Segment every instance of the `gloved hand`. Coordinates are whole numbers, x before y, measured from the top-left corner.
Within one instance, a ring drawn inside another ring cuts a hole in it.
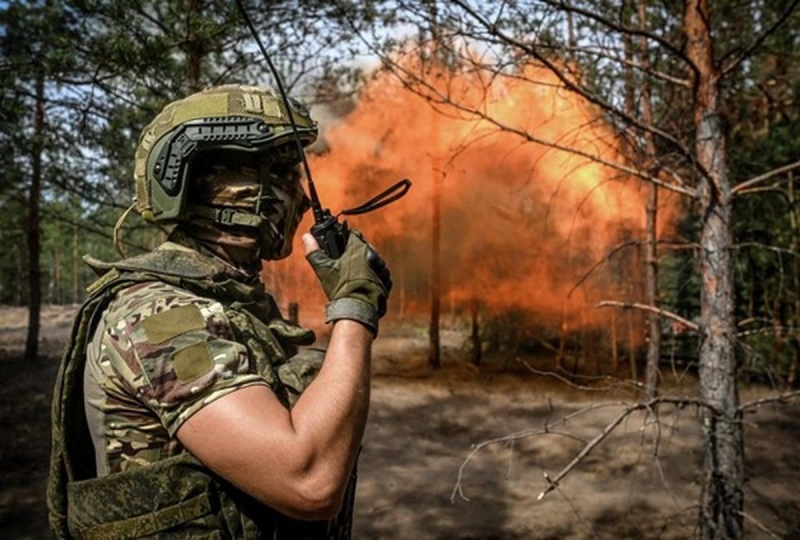
[[[321,248],[308,253],[306,257],[317,276],[330,302],[326,305],[326,322],[344,319],[356,320],[364,324],[377,336],[378,321],[386,312],[387,297],[392,287],[390,272],[376,250],[369,245],[358,231],[350,230],[347,246],[340,259],[331,259]]]

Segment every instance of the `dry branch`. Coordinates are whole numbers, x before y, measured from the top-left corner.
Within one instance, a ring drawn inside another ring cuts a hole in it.
[[[699,331],[699,326],[696,324],[672,312],[659,308],[645,304],[613,301],[603,301],[598,304],[597,307],[618,307],[624,309],[638,309],[655,313],[666,318],[668,318],[680,323],[695,331]]]
[[[607,383],[602,386],[589,386],[578,384],[570,380],[565,376],[557,372],[538,370],[520,357],[515,359],[527,368],[531,373],[542,376],[551,377],[556,379],[570,387],[575,389],[588,391],[603,392],[622,387],[627,388],[631,388],[637,391],[641,391],[642,384],[637,381],[622,380],[609,376],[602,376],[595,379]]]
[[[456,482],[451,495],[451,503],[454,503],[456,494],[466,501],[471,500],[464,494],[462,484],[465,468],[475,455],[488,446],[500,443],[511,444],[515,441],[535,435],[556,435],[579,440],[583,443],[583,447],[573,459],[554,477],[545,472],[544,476],[548,485],[539,495],[536,500],[540,500],[550,492],[558,488],[561,481],[584,460],[589,453],[601,443],[629,416],[633,413],[640,410],[647,410],[649,414],[655,416],[659,405],[668,404],[681,408],[689,406],[706,408],[715,414],[720,414],[719,410],[702,400],[694,398],[682,397],[660,397],[637,403],[619,402],[595,404],[566,415],[552,423],[546,421],[543,428],[518,431],[505,436],[487,440],[472,446],[471,450],[459,468]],[[567,433],[553,431],[552,427],[558,427],[579,416],[605,407],[625,407],[623,411],[608,424],[603,429],[599,434],[589,441],[585,441]]]
[[[568,414],[553,422],[548,419],[543,428],[528,429],[473,444],[469,453],[460,466],[457,475],[457,479],[450,497],[451,503],[454,503],[457,494],[461,499],[467,501],[471,500],[464,494],[462,483],[466,467],[475,455],[488,446],[502,443],[507,444],[528,437],[536,435],[556,435],[578,440],[586,445],[585,441],[567,433],[558,432],[552,429],[565,424],[569,421],[593,411],[609,407],[617,407],[627,405],[623,402],[604,403],[594,404]]]
[[[798,161],[773,170],[736,185],[731,190],[732,195],[740,195],[745,193],[750,188],[775,176],[800,168],[800,161]]]
[[[766,404],[779,402],[784,403],[792,400],[800,396],[800,390],[795,390],[776,395],[754,400],[743,403],[739,406],[739,410],[743,412],[749,409],[758,407]]]
[[[558,473],[555,478],[551,478],[546,471],[544,477],[548,485],[538,496],[536,500],[541,500],[550,492],[558,487],[560,481],[565,477],[628,416],[635,411],[644,407],[641,403],[627,408],[620,414],[609,424],[576,455],[571,462]]]
[[[634,412],[641,410],[648,410],[651,415],[655,415],[655,409],[661,404],[671,404],[679,407],[690,406],[705,407],[713,411],[713,407],[701,400],[690,398],[665,398],[652,399],[646,402],[629,405],[616,417],[596,436],[582,448],[580,452],[552,479],[545,471],[544,476],[548,484],[546,488],[538,495],[537,500],[541,500],[550,492],[557,488],[559,484],[585,457],[614,431],[619,424]]]

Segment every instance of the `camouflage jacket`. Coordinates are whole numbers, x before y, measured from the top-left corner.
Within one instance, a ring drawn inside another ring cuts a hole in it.
[[[90,296],[78,314],[69,345],[61,364],[53,400],[53,445],[48,496],[51,526],[60,538],[208,537],[213,538],[349,538],[354,480],[343,513],[331,522],[312,523],[295,521],[257,503],[206,469],[172,437],[183,422],[208,403],[244,386],[267,385],[289,408],[318,371],[323,352],[307,349],[298,354],[298,346],[313,343],[314,334],[283,319],[272,297],[258,283],[251,285],[236,278],[220,260],[169,242],[152,253],[111,264],[89,261],[104,276],[90,287]]]

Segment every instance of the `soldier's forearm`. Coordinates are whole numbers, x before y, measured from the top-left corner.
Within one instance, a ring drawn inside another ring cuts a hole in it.
[[[301,437],[312,442],[319,461],[315,464],[324,470],[324,476],[344,488],[358,452],[366,424],[370,395],[370,362],[372,335],[362,324],[348,320],[342,320],[335,323],[323,366],[318,376],[300,398],[291,412],[293,424]]]

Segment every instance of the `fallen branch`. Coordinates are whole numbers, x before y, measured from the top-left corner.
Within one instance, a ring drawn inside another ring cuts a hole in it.
[[[468,455],[459,468],[456,482],[450,497],[451,504],[455,503],[456,494],[464,501],[471,500],[464,494],[462,483],[466,467],[475,455],[483,449],[491,445],[502,443],[509,445],[518,440],[535,435],[556,435],[580,441],[584,445],[580,452],[553,479],[545,471],[544,476],[548,484],[544,491],[536,499],[540,500],[550,492],[558,488],[559,482],[562,480],[627,417],[638,410],[648,410],[651,415],[655,415],[657,407],[662,404],[670,404],[680,408],[688,406],[704,407],[719,415],[719,410],[700,399],[681,397],[659,397],[645,402],[632,404],[628,402],[615,402],[596,404],[584,408],[569,414],[552,423],[548,419],[543,428],[529,429],[516,432],[504,436],[491,439],[473,445]],[[608,407],[626,407],[623,411],[616,417],[596,436],[589,442],[570,434],[552,430],[552,428],[560,426],[577,417],[598,409]]]
[[[557,435],[575,439],[577,438],[569,434],[554,431],[553,428],[560,426],[575,418],[592,411],[603,408],[610,407],[617,407],[625,405],[624,401],[608,403],[594,404],[569,414],[551,423],[548,418],[543,428],[528,429],[512,433],[504,436],[491,439],[472,445],[471,450],[459,468],[456,483],[451,494],[450,503],[454,505],[456,494],[463,500],[467,501],[471,500],[463,493],[462,482],[465,468],[476,454],[486,447],[496,444],[505,443],[507,444],[534,435]],[[587,441],[578,439],[584,444]]]
[[[567,466],[563,468],[553,480],[546,471],[543,474],[548,486],[538,495],[537,500],[541,500],[550,492],[557,488],[561,480],[566,476],[628,416],[632,413],[643,408],[644,404],[638,404],[627,408],[620,414],[580,451]]]
[[[654,410],[659,404],[666,403],[682,407],[689,405],[706,407],[714,412],[718,412],[715,408],[700,400],[689,398],[655,398],[647,402],[630,405],[615,418],[594,438],[557,474],[555,478],[551,478],[547,472],[543,473],[548,486],[538,495],[537,500],[541,500],[549,493],[558,487],[560,482],[595,448],[613,432],[629,415],[639,410],[645,409],[655,414]]]

